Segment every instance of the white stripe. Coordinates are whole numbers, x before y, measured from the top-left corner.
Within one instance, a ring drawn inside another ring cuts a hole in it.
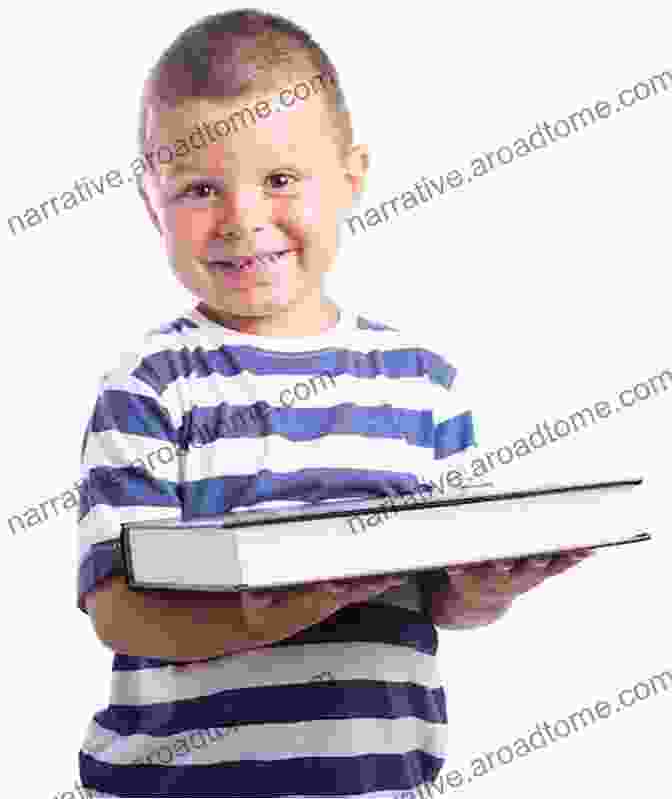
[[[455,388],[450,389],[430,381],[427,376],[392,378],[381,375],[371,378],[342,375],[321,379],[316,375],[258,375],[246,371],[232,376],[213,374],[206,377],[178,377],[165,388],[159,401],[167,410],[176,429],[181,425],[185,414],[195,407],[213,407],[225,402],[231,405],[248,405],[258,401],[268,402],[272,407],[325,408],[355,401],[360,406],[388,405],[411,410],[438,409],[436,423],[471,409],[471,399],[465,392],[458,377]],[[145,349],[124,355],[121,366],[108,374],[103,381],[103,389],[122,391],[158,399],[151,387],[123,370],[135,371],[143,358],[163,353],[170,358],[170,350],[186,350],[192,356],[197,348],[215,348],[217,342],[208,342],[206,333],[217,333],[215,339],[220,340],[220,329],[215,326],[184,334],[154,335],[145,342]],[[342,346],[365,352],[419,347],[417,340],[394,333],[352,330],[349,335],[354,342],[341,342]],[[292,392],[300,382],[312,388],[308,397],[296,398]],[[234,346],[236,338],[225,332],[224,337],[229,345]],[[383,347],[382,335],[387,340]],[[264,352],[274,352],[265,347]]]
[[[213,373],[205,377],[178,377],[165,388],[161,396],[162,403],[173,409],[182,408],[185,413],[196,407],[215,407],[225,402],[230,405],[250,405],[259,401],[268,402],[272,407],[311,408],[328,408],[355,402],[360,406],[372,406],[389,405],[393,407],[412,410],[425,410],[441,406],[445,412],[452,407],[455,411],[450,415],[455,416],[469,409],[462,394],[421,376],[393,378],[381,375],[370,378],[345,374],[321,378],[317,375],[260,374],[245,371],[229,376]],[[300,383],[307,389],[300,389],[297,396],[293,393]]]
[[[417,472],[419,482],[431,484],[432,479],[441,489],[441,478],[444,477],[443,482],[444,492],[451,491],[451,485],[448,481],[448,476],[451,471],[460,471],[464,477],[464,484],[468,485],[470,481],[475,485],[490,482],[492,478],[488,474],[480,478],[471,479],[471,463],[478,455],[477,447],[471,446],[444,458],[435,460],[421,472]],[[455,481],[452,475],[451,480]]]
[[[199,749],[189,746],[190,752],[187,756],[175,755],[172,762],[160,764],[179,767],[184,764],[207,765],[248,761],[272,761],[311,757],[333,757],[350,758],[370,754],[374,745],[376,754],[399,755],[419,748],[438,758],[445,755],[446,724],[428,722],[416,717],[395,718],[362,718],[331,720],[315,720],[293,723],[264,723],[241,725],[237,731],[211,742]],[[128,766],[140,757],[144,758],[166,745],[174,752],[179,739],[187,737],[199,728],[170,736],[153,736],[141,734],[121,736],[92,720],[81,751],[102,763]],[[292,745],[292,750],[286,748],[290,740]]]
[[[185,351],[191,355],[196,349],[215,350],[223,345],[232,347],[241,346],[256,348],[265,353],[295,353],[300,354],[325,350],[343,349],[364,353],[419,349],[434,353],[452,366],[452,360],[444,351],[443,345],[437,347],[428,342],[425,334],[412,331],[380,331],[356,328],[356,314],[346,311],[342,312],[352,326],[333,331],[328,331],[323,335],[300,338],[265,337],[233,332],[190,311],[182,315],[196,321],[200,328],[184,328],[182,332],[162,334],[149,332],[144,335],[136,350],[124,353],[119,359],[117,367],[105,376],[121,380],[124,370],[129,374],[137,368],[143,360],[161,353],[175,357]]]
[[[280,435],[272,435],[261,438],[244,438],[220,439],[206,446],[190,450],[184,459],[185,480],[192,481],[228,475],[253,475],[263,469],[275,472],[286,473],[304,469],[337,468],[400,471],[414,473],[433,469],[434,453],[431,447],[410,446],[404,439],[372,438],[355,434],[325,435],[308,441],[291,441]]]
[[[111,704],[141,707],[153,703],[181,701],[216,695],[225,687],[227,691],[274,686],[313,683],[316,676],[324,672],[331,672],[336,680],[380,680],[391,683],[413,683],[431,690],[441,688],[441,677],[437,670],[435,657],[400,645],[338,642],[298,645],[274,649],[268,648],[260,654],[227,656],[201,665],[193,671],[179,671],[172,665],[135,671],[118,671],[113,673]]]
[[[373,351],[404,349],[421,349],[442,354],[442,347],[428,346],[426,334],[413,331],[375,330],[356,327],[356,313],[341,309],[344,324],[319,335],[302,338],[267,337],[233,332],[201,316],[196,310],[187,312],[183,315],[198,322],[199,329],[185,329],[182,334],[154,335],[146,339],[148,344],[160,343],[161,348],[180,349],[191,345],[195,348],[207,344],[214,348],[222,346],[251,346],[267,352],[313,352],[325,349],[344,349],[366,353]],[[448,332],[446,340],[451,338]]]
[[[121,432],[115,429],[94,433],[90,433],[82,462],[82,477],[86,478],[92,468],[105,466],[122,468],[128,466],[141,458],[143,466],[157,479],[177,482],[179,478],[179,461],[178,450],[171,442],[157,438]],[[162,463],[160,458],[167,462]]]
[[[104,377],[102,387],[104,390],[119,391],[152,398],[156,399],[157,395],[153,388],[146,383],[129,374],[120,370],[116,370]]]
[[[278,433],[262,437],[245,437],[221,439],[201,447],[195,447],[185,454],[178,454],[178,448],[170,442],[156,438],[108,430],[89,435],[82,463],[82,477],[87,478],[92,468],[106,466],[122,468],[141,460],[144,467],[157,479],[176,482],[180,479],[179,457],[185,458],[185,480],[196,480],[225,475],[254,474],[261,469],[282,472],[311,468],[354,468],[399,470],[415,472],[419,470],[434,470],[436,462],[443,468],[444,461],[434,461],[433,448],[409,445],[405,439],[382,438],[373,440],[367,436],[356,434],[323,435],[306,441],[293,441]]]
[[[328,349],[343,349],[364,353],[404,349],[420,349],[440,355],[450,363],[450,358],[445,358],[442,347],[435,347],[427,342],[427,337],[412,330],[404,331],[385,331],[356,328],[355,315],[345,312],[353,326],[327,331],[322,335],[294,338],[259,336],[252,334],[242,334],[187,312],[184,316],[197,321],[199,328],[185,328],[179,333],[173,332],[167,333],[149,332],[144,335],[136,356],[140,360],[162,351],[193,351],[199,348],[214,349],[224,346],[235,347],[252,347],[266,353],[298,353],[317,352]]]

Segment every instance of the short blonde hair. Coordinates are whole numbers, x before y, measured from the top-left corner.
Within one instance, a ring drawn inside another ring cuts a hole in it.
[[[148,109],[164,106],[173,108],[190,99],[230,99],[279,87],[284,77],[316,71],[314,77],[329,76],[330,88],[322,97],[340,135],[343,153],[352,146],[353,138],[351,118],[335,67],[325,52],[304,29],[284,17],[253,9],[239,10],[206,16],[183,31],[163,53],[148,75],[143,88],[137,141],[142,155],[147,144]]]

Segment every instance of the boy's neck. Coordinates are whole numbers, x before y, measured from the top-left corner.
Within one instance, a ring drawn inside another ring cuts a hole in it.
[[[236,316],[218,310],[200,301],[196,309],[207,318],[227,328],[236,330],[241,333],[261,336],[291,338],[318,335],[327,331],[337,324],[339,317],[339,309],[333,301],[321,296],[319,302],[298,306],[294,306],[280,313],[270,316],[250,317]]]

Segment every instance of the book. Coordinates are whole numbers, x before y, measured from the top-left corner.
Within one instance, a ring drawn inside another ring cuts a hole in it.
[[[504,491],[489,487],[455,489],[452,496],[425,493],[351,501],[338,500],[268,509],[246,509],[188,521],[173,519],[123,523],[120,546],[129,587],[134,590],[229,591],[282,589],[320,581],[393,574],[407,576],[450,566],[606,547],[651,540],[651,534],[641,529],[643,504],[640,489],[642,477],[580,484],[544,485],[526,489]]]

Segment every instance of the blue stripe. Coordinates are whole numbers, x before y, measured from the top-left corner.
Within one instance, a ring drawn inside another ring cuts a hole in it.
[[[336,499],[346,497],[366,499],[416,491],[420,483],[415,474],[378,470],[367,470],[343,468],[312,468],[283,473],[264,470],[252,475],[223,476],[184,483],[182,487],[183,497],[183,518],[187,520],[224,513],[238,506],[250,506],[261,502],[275,500],[298,500],[306,502],[319,502],[326,499]]]
[[[292,441],[306,441],[333,434],[358,435],[373,438],[398,439],[404,438],[409,444],[424,447],[434,447],[434,432],[432,411],[397,408],[390,406],[364,406],[351,403],[344,403],[330,407],[312,408],[275,408],[260,402],[249,405],[234,405],[224,402],[216,406],[194,408],[185,415],[179,438],[196,446],[202,446],[223,438],[246,437],[260,437],[276,434]]]
[[[175,664],[171,662],[156,658],[130,656],[117,653],[115,653],[112,668],[113,672],[130,672],[140,670],[163,668]]]
[[[276,434],[293,441],[305,441],[331,434],[359,435],[374,438],[404,438],[410,445],[434,448],[447,454],[464,448],[463,440],[473,444],[473,425],[470,412],[444,422],[434,429],[432,411],[397,408],[390,406],[367,406],[345,403],[326,408],[276,408],[263,401],[245,405],[234,405],[224,402],[216,406],[194,408],[185,414],[179,431],[175,432],[162,408],[153,399],[121,391],[107,391],[99,400],[85,435],[111,430],[158,439],[175,448],[188,444],[202,446],[223,438],[244,437],[259,437]]]
[[[336,643],[357,641],[367,643],[394,644],[407,647],[424,654],[435,655],[438,649],[438,637],[436,629],[430,618],[421,613],[387,604],[374,598],[366,602],[354,604],[341,609],[322,622],[301,631],[287,639],[274,643],[274,647],[298,644]]]
[[[330,374],[336,379],[341,375],[349,375],[360,378],[372,378],[383,376],[391,378],[427,376],[431,381],[450,387],[457,370],[434,352],[420,348],[404,348],[385,351],[375,350],[366,353],[345,349],[330,348],[312,353],[283,353],[247,346],[226,346],[207,351],[200,347],[193,349],[165,350],[145,357],[133,373],[134,377],[148,384],[159,394],[179,377],[207,377],[213,373],[232,378],[245,370],[257,375],[311,375]]]
[[[417,490],[419,483],[415,474],[380,470],[367,470],[344,468],[313,468],[284,473],[265,470],[249,475],[221,475],[180,484],[155,478],[148,471],[133,467],[118,468],[94,467],[82,484],[79,513],[79,522],[98,504],[116,507],[133,506],[166,507],[166,516],[172,516],[171,508],[182,509],[182,517],[186,520],[228,512],[232,507],[253,505],[268,500],[295,500],[307,502],[318,502],[326,499],[383,497]]]
[[[375,754],[346,757],[301,757],[271,761],[245,760],[208,765],[188,766],[131,765],[117,766],[104,763],[80,752],[79,762],[82,786],[122,796],[163,797],[167,799],[193,797],[220,799],[224,796],[256,799],[294,796],[298,793],[314,797],[340,797],[384,790],[404,790],[435,781],[445,761],[417,749],[400,755]],[[213,746],[227,747],[225,738]]]
[[[475,437],[472,413],[469,411],[440,423],[435,430],[435,458],[440,459],[475,445]]]
[[[95,467],[90,470],[88,476],[82,483],[80,492],[79,517],[80,522],[96,505],[100,504],[115,507],[131,506],[135,507],[144,506],[167,506],[167,515],[171,515],[170,507],[180,507],[179,493],[181,489],[180,485],[174,482],[157,479],[147,469],[132,466],[123,468],[103,467]]]
[[[243,724],[292,724],[310,721],[367,718],[395,719],[413,717],[432,723],[446,723],[441,701],[442,688],[429,690],[413,683],[390,683],[372,680],[337,680],[329,683],[313,682],[301,685],[260,686],[245,689],[223,690],[205,697],[169,702],[155,702],[144,705],[112,705],[95,715],[95,719],[100,725],[121,735],[146,734],[153,737],[170,736],[201,727],[216,727]]]
[[[163,407],[152,398],[123,391],[110,389],[105,391],[97,400],[91,420],[86,433],[95,433],[111,430],[117,430],[123,433],[152,437],[174,442],[175,437],[169,416]]]

